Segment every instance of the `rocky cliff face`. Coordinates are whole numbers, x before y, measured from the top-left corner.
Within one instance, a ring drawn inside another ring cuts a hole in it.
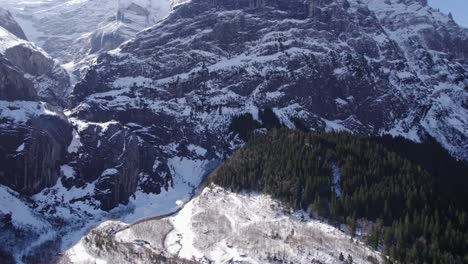
[[[105,123],[78,124],[78,131],[80,139],[80,147],[76,149],[79,154],[76,158],[76,168],[77,176],[72,184],[80,186],[94,181],[96,188],[94,197],[101,202],[101,208],[105,210],[109,210],[121,204],[127,204],[130,196],[136,192],[140,175],[144,174],[148,177],[153,178],[155,177],[155,181],[151,182],[152,192],[159,193],[162,186],[166,186],[168,179],[160,178],[156,172],[158,168],[153,168],[154,161],[157,157],[157,154],[152,146],[145,144],[128,128],[121,125],[119,122],[112,122]]]
[[[37,94],[33,84],[30,80],[24,78],[24,74],[12,65],[11,62],[6,59],[0,55],[0,98],[7,101],[16,100],[32,100],[37,98]]]
[[[36,127],[39,132],[34,136],[49,142],[41,147],[53,150],[50,157],[44,157],[45,161],[26,161],[37,169],[28,169],[32,182],[23,178],[22,183],[5,180],[6,184],[21,192],[32,193],[54,183],[58,176],[51,176],[62,164],[69,164],[73,170],[73,180],[66,180],[67,187],[81,187],[93,182],[97,186],[92,196],[107,210],[127,201],[138,189],[156,193],[171,186],[174,175],[169,163],[176,157],[204,160],[222,159],[240,144],[231,136],[228,127],[232,117],[241,113],[250,113],[261,122],[258,112],[271,107],[284,125],[314,130],[342,130],[373,135],[385,133],[405,136],[417,141],[431,135],[458,157],[466,159],[467,133],[466,117],[467,51],[462,44],[467,38],[467,31],[445,16],[429,8],[424,2],[374,1],[359,2],[355,1],[217,1],[195,0],[178,6],[169,17],[114,51],[101,55],[87,73],[85,78],[75,86],[70,102],[74,108],[66,114],[74,120],[70,124],[54,109],[55,119],[52,131],[34,118],[26,121],[15,143],[19,143]],[[45,53],[3,29],[1,70],[5,73],[0,84],[3,100],[42,100],[54,104],[63,104],[65,73]],[[140,18],[151,15],[148,9],[134,3],[128,3],[119,7],[115,22],[131,24]],[[74,151],[70,151],[71,125],[81,140]],[[96,51],[102,50],[101,43],[96,43]],[[12,153],[13,145],[5,153]]]
[[[466,150],[468,146],[467,133],[467,90],[468,48],[465,44],[468,40],[468,30],[459,26],[450,18],[428,7],[426,1],[402,3],[401,1],[388,1],[384,4],[380,1],[368,1],[370,9],[375,13],[390,39],[398,44],[406,61],[411,68],[415,76],[421,83],[417,96],[418,103],[424,110],[418,125],[423,127],[424,131],[436,139],[455,156],[467,160]],[[406,120],[410,118],[417,120],[417,115],[411,115]]]
[[[59,176],[59,169],[65,158],[66,149],[71,139],[71,127],[60,108],[52,106],[51,104],[59,105],[64,103],[63,92],[69,83],[67,74],[46,54],[31,43],[19,38],[0,25],[0,140],[3,144],[0,148],[0,183],[9,187],[23,194],[31,195],[55,184]],[[17,25],[11,17],[10,13],[1,10],[0,16],[1,20],[10,19],[9,28],[14,28],[10,25]],[[7,15],[6,19],[2,14]]]
[[[109,210],[123,203],[127,203],[130,196],[136,191],[140,175],[144,175],[147,182],[141,184],[141,188],[158,194],[163,186],[167,188],[171,177],[167,165],[153,167],[160,154],[159,150],[146,142],[141,141],[130,129],[116,122],[107,122],[104,126],[100,123],[92,124],[71,123],[63,113],[62,107],[66,104],[64,96],[69,83],[68,76],[64,70],[44,52],[31,43],[20,39],[4,29],[0,27],[0,72],[5,73],[0,76],[0,104],[1,123],[0,132],[2,144],[0,161],[2,165],[0,183],[24,195],[36,194],[45,188],[54,186],[60,177],[69,175],[68,171],[62,171],[62,165],[69,164],[72,171],[76,170],[77,177],[63,182],[68,188],[81,187],[94,182],[95,188],[89,197],[99,202],[101,209]],[[72,138],[72,124],[79,131],[74,134],[80,139]],[[135,113],[135,118],[143,118],[144,113]],[[164,173],[165,177],[160,177],[158,173]]]
[[[0,119],[1,123],[0,128],[0,138],[2,145],[0,148],[0,183],[9,187],[23,194],[30,195],[37,193],[47,187],[53,186],[59,177],[60,166],[65,161],[66,153],[66,149],[71,139],[71,127],[65,117],[60,113],[47,104],[38,102],[10,102],[0,101]]]
[[[292,127],[299,122],[314,130],[343,130],[374,135],[385,133],[405,136],[417,141],[422,140],[429,134],[433,136],[457,157],[466,159],[467,133],[466,87],[467,75],[464,49],[458,44],[467,38],[468,33],[446,17],[419,2],[406,3],[397,1],[364,3],[355,1],[217,1],[195,0],[177,8],[169,17],[156,26],[139,34],[136,39],[125,44],[115,51],[101,56],[81,83],[73,91],[74,105],[78,106],[72,114],[86,119],[105,121],[111,116],[124,124],[130,121],[125,113],[147,108],[156,118],[162,114],[179,124],[176,129],[199,138],[212,131],[222,131],[226,134],[229,117],[244,112],[249,112],[256,116],[259,109],[272,107],[285,125]],[[436,49],[444,38],[452,40],[445,50]],[[427,61],[422,61],[411,56],[426,56]],[[409,19],[408,13],[415,13],[418,17]],[[214,137],[211,142],[224,142]],[[106,104],[105,110],[96,106]],[[171,140],[161,141],[167,145]]]

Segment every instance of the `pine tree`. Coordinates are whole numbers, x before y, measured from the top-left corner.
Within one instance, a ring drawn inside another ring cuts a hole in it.
[[[451,12],[449,12],[448,16],[450,20],[454,21],[454,20],[453,16]]]
[[[357,225],[356,220],[356,216],[354,212],[351,218],[349,223],[350,233],[351,237],[354,238],[356,233]]]
[[[369,236],[368,241],[369,245],[376,250],[378,249],[379,236],[378,233],[377,227],[373,227]]]

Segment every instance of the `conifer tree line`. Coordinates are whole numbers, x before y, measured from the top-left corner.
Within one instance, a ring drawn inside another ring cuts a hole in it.
[[[404,263],[468,263],[468,224],[467,213],[468,189],[464,189],[468,181],[468,166],[466,162],[456,161],[442,148],[433,142],[422,144],[417,144],[401,138],[372,138],[344,133],[323,133],[295,131],[283,128],[273,129],[265,135],[254,135],[246,130],[240,129],[249,140],[246,145],[237,152],[214,172],[209,180],[216,184],[236,191],[258,191],[269,194],[296,209],[303,209],[336,225],[346,223],[354,235],[358,221],[368,221],[372,227],[366,237],[367,243],[390,257],[389,262]],[[339,193],[334,185],[333,169],[339,169]],[[259,125],[247,115],[241,118],[252,125],[249,129]],[[233,119],[233,127],[243,127],[241,121]]]

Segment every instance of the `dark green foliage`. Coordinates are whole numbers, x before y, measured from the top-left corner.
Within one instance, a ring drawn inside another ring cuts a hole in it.
[[[342,253],[340,251],[339,259],[340,261],[344,261],[344,257]]]
[[[354,234],[357,219],[365,219],[374,223],[366,239],[372,247],[381,249],[393,259],[406,263],[448,263],[452,260],[466,263],[468,248],[468,228],[466,204],[459,201],[465,201],[468,195],[466,192],[449,193],[450,186],[457,190],[456,184],[464,184],[465,178],[459,179],[465,163],[460,163],[459,171],[447,170],[454,173],[448,182],[442,183],[444,172],[442,163],[430,164],[433,158],[420,156],[443,156],[444,164],[455,164],[450,156],[446,157],[444,152],[416,152],[415,146],[407,147],[407,142],[399,143],[400,139],[383,138],[380,145],[376,139],[341,133],[318,133],[294,131],[279,129],[264,135],[253,137],[246,145],[221,166],[210,178],[214,183],[226,187],[232,187],[233,191],[254,190],[267,193],[297,209],[308,209],[333,223],[347,223]],[[332,190],[332,166],[338,166],[341,174],[341,195],[337,196]]]
[[[372,256],[368,256],[367,259],[368,262],[374,264],[379,264],[380,262],[376,258]]]
[[[254,130],[260,127],[260,124],[255,120],[254,119],[250,113],[246,113],[246,114],[239,115],[234,117],[233,118],[229,127],[229,130],[236,134],[240,135],[239,136],[242,140],[246,140],[250,138]]]
[[[7,264],[13,264],[15,263],[15,259],[14,258],[9,252],[5,252],[2,250],[0,250],[0,263]]]
[[[261,124],[253,118],[252,114],[248,113],[238,115],[232,118],[229,128],[230,131],[239,136],[242,140],[246,141],[252,137],[255,129],[261,128],[265,128],[268,130],[279,128],[282,126],[280,120],[276,115],[271,108],[267,107],[259,112],[259,117],[262,123]],[[298,123],[299,127],[302,123]],[[296,122],[300,122],[299,120]]]
[[[375,250],[379,249],[378,248],[379,240],[379,231],[376,227],[372,227],[371,233],[370,234],[368,238],[368,244]]]
[[[372,140],[377,143],[381,144],[389,150],[394,152],[420,166],[431,174],[435,182],[435,187],[437,192],[443,192],[445,196],[451,196],[453,201],[457,202],[461,205],[465,205],[465,209],[468,210],[468,195],[466,195],[468,188],[468,167],[467,162],[459,161],[455,159],[439,144],[432,138],[427,139],[424,144],[418,144],[401,137],[394,138],[390,136],[383,136],[385,137],[373,138]]]
[[[262,122],[264,127],[268,129],[276,128],[280,128],[281,127],[281,123],[277,116],[276,115],[270,107],[267,107],[259,112],[259,117]]]
[[[310,131],[310,130],[304,123],[301,119],[297,118],[293,118],[292,120],[296,128],[297,129],[304,132]]]

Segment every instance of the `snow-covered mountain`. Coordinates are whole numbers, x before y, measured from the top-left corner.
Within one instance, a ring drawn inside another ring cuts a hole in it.
[[[169,0],[106,0],[102,1],[84,0],[59,0],[27,1],[3,0],[2,7],[9,9],[21,26],[30,40],[42,48],[54,58],[58,59],[71,74],[73,83],[80,78],[81,71],[91,63],[95,56],[102,52],[108,51],[117,47],[122,43],[130,39],[143,29],[152,26],[158,21],[166,16],[177,2]]]
[[[233,115],[250,111],[256,118],[258,110],[267,106],[272,107],[285,125],[293,128],[298,121],[315,130],[344,130],[375,135],[389,133],[419,141],[430,135],[457,157],[467,159],[468,113],[466,107],[467,59],[466,41],[468,37],[468,30],[460,27],[447,17],[419,2],[376,1],[366,4],[356,1],[324,1],[308,4],[302,1],[253,3],[249,1],[238,1],[231,4],[220,1],[211,2],[198,0],[177,8],[172,15],[156,26],[141,33],[133,40],[113,51],[100,57],[81,82],[76,85],[72,95],[75,107],[72,116],[96,122],[108,121],[111,117],[121,122],[145,123],[149,120],[182,122],[176,130],[190,125],[199,128],[191,131],[200,135],[219,130],[226,132],[228,122]],[[145,112],[143,121],[129,112]]]
[[[65,90],[70,86],[69,77],[65,70],[53,59],[41,49],[31,42],[26,40],[20,27],[6,10],[0,8],[0,59],[9,61],[2,64],[6,73],[3,76],[2,85],[5,85],[4,99],[17,100],[27,100],[35,97],[58,104],[63,104]],[[16,77],[22,79],[15,81],[19,83],[17,87],[11,79]],[[16,76],[19,74],[23,76]]]
[[[115,48],[120,44],[134,36],[138,31],[151,26],[169,13],[172,3],[168,0],[109,0],[101,1],[81,0],[77,1],[61,0],[27,1],[4,0],[1,5],[12,12],[25,31],[27,37],[54,57],[60,59],[61,63],[77,62],[90,54],[95,54]]]
[[[1,199],[18,205],[19,212],[6,203],[0,203],[0,218],[6,227],[0,236],[11,242],[1,246],[0,255],[9,252],[17,261],[50,260],[46,252],[83,251],[83,241],[74,247],[89,229],[110,218],[122,223],[110,225],[117,228],[144,218],[172,213],[189,201],[204,177],[244,142],[228,130],[232,117],[248,112],[260,123],[259,112],[270,107],[284,126],[320,131],[340,130],[371,135],[393,134],[421,142],[431,135],[456,157],[467,160],[468,132],[467,88],[468,82],[468,30],[460,27],[448,17],[427,6],[426,1],[378,0],[264,0],[120,1],[63,0],[21,1],[2,1],[20,22],[27,38],[51,54],[45,52],[24,38],[7,11],[0,14],[0,67],[0,169]],[[82,79],[70,90],[65,72],[51,57],[58,59],[72,69],[85,68]],[[212,249],[202,249],[213,257],[222,248],[226,257],[241,258],[242,248],[233,245],[233,250],[218,240]],[[333,261],[337,255],[325,253],[317,258]],[[299,224],[287,218],[287,225],[299,225],[307,231],[309,224]],[[255,203],[246,211],[256,215]],[[215,199],[234,199],[230,193]],[[172,258],[172,249],[163,247]],[[190,238],[192,230],[182,236]],[[227,216],[239,212],[224,212]]]

